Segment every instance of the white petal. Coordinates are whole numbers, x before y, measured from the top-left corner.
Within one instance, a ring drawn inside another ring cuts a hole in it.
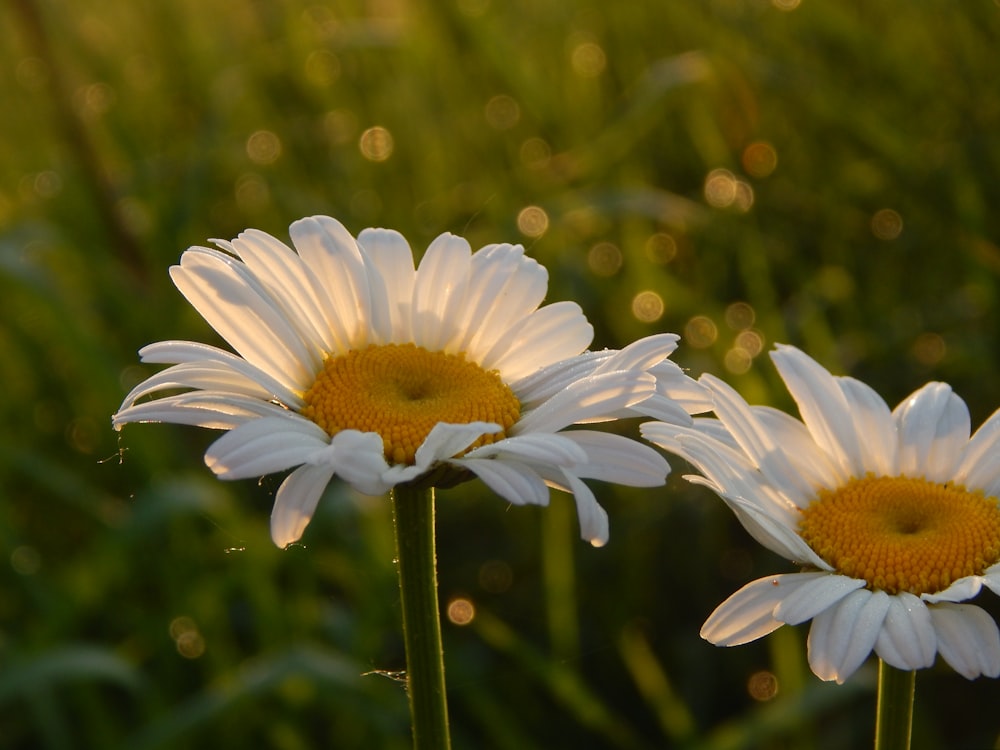
[[[512,503],[519,505],[530,504],[544,506],[549,503],[549,489],[540,475],[529,466],[517,461],[493,458],[487,459],[477,459],[465,457],[449,462],[473,472],[495,493]]]
[[[655,388],[655,379],[646,373],[626,371],[617,371],[577,381],[535,409],[523,415],[510,431],[514,434],[523,434],[531,432],[555,432],[569,425],[602,416],[612,411],[628,407],[649,396]]]
[[[525,256],[521,245],[491,245],[481,249],[472,256],[471,276],[464,316],[470,323],[462,334],[452,344],[455,349],[466,352],[470,360],[480,362],[504,334],[537,309],[543,300],[547,289],[548,271],[535,260]]]
[[[827,571],[831,570],[830,566],[811,549],[797,532],[787,519],[776,517],[772,509],[762,509],[759,505],[744,498],[723,494],[722,497],[741,523],[754,539],[772,551],[794,562],[815,567]]]
[[[253,381],[269,394],[268,399],[273,399],[291,407],[299,407],[303,403],[300,392],[288,388],[277,379],[233,353],[203,343],[183,341],[162,341],[145,346],[139,350],[141,361],[145,363],[174,364],[213,363],[223,366]]]
[[[982,675],[993,678],[1000,676],[1000,634],[992,617],[980,607],[974,605],[943,603],[929,608],[938,643],[938,650],[944,659],[960,674],[970,680]]]
[[[413,343],[433,351],[443,351],[463,327],[474,322],[466,320],[461,313],[470,279],[471,249],[467,241],[452,234],[442,234],[434,240],[428,248],[417,269],[413,292],[412,315]]]
[[[718,646],[736,646],[751,642],[772,632],[783,624],[773,616],[773,612],[783,599],[800,588],[808,588],[821,578],[826,577],[827,573],[794,573],[777,575],[759,579],[746,585],[727,599],[711,614],[702,627],[700,633],[701,637]]]
[[[864,580],[834,574],[830,574],[819,578],[809,587],[802,587],[788,594],[775,610],[774,617],[785,624],[796,625],[811,619],[834,605],[853,591],[865,586]]]
[[[156,399],[122,409],[112,417],[113,426],[119,430],[125,423],[156,422],[196,426],[209,429],[230,430],[251,421],[263,418],[273,418],[282,419],[293,413],[273,404],[254,398],[235,394],[200,391],[195,391]]]
[[[353,237],[338,220],[323,216],[312,216],[291,223],[289,231],[294,247],[325,290],[328,323],[337,328],[331,335],[347,342],[348,348],[361,348],[370,342],[370,330],[373,318],[370,280],[364,256]]]
[[[545,433],[529,433],[497,441],[475,449],[466,454],[466,458],[494,458],[499,457],[521,461],[540,466],[559,467],[576,467],[586,462],[588,457],[586,453],[577,442],[569,438],[566,433],[555,434]]]
[[[295,326],[290,323],[285,313],[277,307],[267,292],[251,274],[243,263],[221,252],[204,248],[191,248],[182,255],[181,264],[170,269],[171,277],[178,289],[199,313],[241,356],[277,379],[284,385],[294,390],[303,390],[309,386],[321,362],[320,352],[311,344],[304,342]]]
[[[988,496],[997,496],[1000,492],[1000,460],[996,460],[1000,452],[1000,409],[987,419],[974,434],[964,448],[961,460],[954,474],[954,481],[972,491],[980,489]]]
[[[394,484],[385,478],[390,468],[385,459],[382,437],[376,433],[351,430],[344,430],[337,433],[329,442],[308,455],[306,462],[312,465],[324,465],[332,467],[338,476],[363,494],[380,495],[388,491]]]
[[[663,485],[670,470],[669,464],[659,453],[633,440],[617,434],[583,430],[571,430],[559,434],[583,447],[586,454],[586,460],[583,466],[574,468],[574,473],[581,478],[590,478],[634,487],[654,487]]]
[[[543,403],[573,383],[592,374],[602,361],[611,355],[610,350],[601,352],[585,352],[574,357],[567,358],[533,371],[529,374],[508,383],[522,405],[522,409],[526,411]]]
[[[825,368],[796,348],[779,344],[770,355],[798,406],[803,420],[816,443],[827,453],[842,472],[849,476],[863,476],[865,460],[861,453],[860,442],[850,415],[848,401],[837,381]]]
[[[917,596],[905,592],[890,597],[890,605],[882,628],[876,641],[875,650],[879,657],[893,667],[907,671],[929,667],[934,663],[937,651],[937,639],[928,607]]]
[[[415,457],[415,465],[426,468],[435,462],[451,458],[462,452],[477,440],[484,435],[500,432],[502,428],[498,424],[485,422],[473,422],[464,424],[437,423],[430,432],[416,452]]]
[[[807,641],[808,659],[813,672],[823,680],[835,680],[841,684],[861,665],[872,651],[889,608],[889,596],[884,592],[858,588],[835,605],[814,618]]]
[[[647,371],[667,358],[676,349],[679,336],[671,333],[665,333],[645,337],[630,344],[621,350],[613,352],[610,357],[603,360],[593,374],[597,374],[619,370],[638,370]]]
[[[945,589],[934,594],[922,594],[920,598],[929,603],[950,602],[959,602],[969,600],[977,596],[981,589],[984,579],[980,576],[966,576],[955,581]]]
[[[563,301],[544,306],[507,330],[485,355],[480,363],[485,370],[497,369],[506,382],[512,382],[524,377],[554,362],[578,355],[589,345],[593,337],[593,329],[575,302]]]
[[[968,409],[963,401],[945,383],[928,383],[901,403],[893,413],[898,427],[900,447],[899,470],[902,475],[922,477],[934,482],[946,482],[952,479],[970,435],[970,421]]]
[[[403,236],[394,230],[380,229],[365,229],[358,236],[358,241],[376,268],[384,283],[390,331],[374,343],[399,343],[412,341],[411,315],[413,292],[416,275],[411,248]]]
[[[326,352],[342,349],[346,342],[336,338],[326,293],[321,283],[301,258],[286,245],[270,235],[258,230],[250,229],[240,235],[228,245],[244,262],[249,270],[268,291],[273,303],[282,311],[303,340],[315,350]]]
[[[286,419],[268,418],[254,420],[229,431],[214,442],[205,454],[205,464],[221,479],[239,479],[257,477],[287,469],[304,463],[311,454],[328,444],[329,438],[323,430],[309,420],[299,417]]]
[[[279,487],[272,510],[270,526],[272,539],[277,546],[283,548],[296,541],[300,538],[313,515],[318,502],[333,476],[333,468],[329,466],[302,466],[290,474]]]
[[[869,472],[882,476],[891,476],[897,474],[898,442],[895,425],[890,409],[882,398],[867,384],[849,377],[841,377],[836,379],[848,403],[848,414],[854,423],[854,431],[860,446],[861,471],[854,476],[860,476]]]
[[[564,475],[573,494],[576,504],[582,539],[597,547],[605,545],[609,538],[609,523],[607,514],[597,501],[593,493],[587,485],[569,471],[563,471]]]
[[[757,418],[757,414],[732,388],[722,381],[706,374],[701,380],[712,392],[715,412],[734,438],[739,446],[763,475],[764,480],[800,507],[815,494],[815,486],[807,476],[796,470],[789,458],[790,451],[787,446],[777,443],[774,437]]]
[[[1000,562],[988,568],[982,575],[982,583],[994,593],[1000,595]]]

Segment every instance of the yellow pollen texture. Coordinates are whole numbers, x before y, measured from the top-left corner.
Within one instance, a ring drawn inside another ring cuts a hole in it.
[[[906,591],[916,595],[941,591],[960,578],[981,573],[1000,558],[1000,510],[997,499],[958,485],[933,483],[921,478],[901,477],[877,477],[870,475],[851,481],[836,490],[821,490],[816,500],[803,510],[799,531],[804,540],[839,573],[866,580],[870,589],[894,594]]]
[[[323,369],[305,395],[306,404],[301,413],[332,435],[347,428],[382,435],[386,460],[393,464],[414,464],[416,451],[437,423],[466,423],[481,421],[497,423],[504,429],[499,433],[483,436],[468,449],[500,440],[520,416],[520,402],[495,371],[488,371],[458,355],[430,351],[412,344],[374,345],[325,360]]]

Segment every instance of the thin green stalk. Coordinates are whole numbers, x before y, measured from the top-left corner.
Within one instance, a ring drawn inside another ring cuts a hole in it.
[[[875,750],[908,750],[910,745],[915,684],[915,672],[900,670],[890,666],[880,659],[879,664]]]
[[[399,574],[407,668],[406,682],[410,705],[414,750],[447,750],[450,746],[440,622],[437,592],[433,488],[417,488],[407,485],[398,485],[391,493],[395,530],[397,562]]]

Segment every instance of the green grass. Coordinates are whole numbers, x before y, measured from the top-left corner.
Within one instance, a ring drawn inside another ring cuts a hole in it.
[[[460,232],[473,242],[522,241],[551,272],[549,300],[577,299],[596,327],[595,347],[616,346],[660,330],[687,334],[675,359],[693,371],[724,375],[751,400],[791,407],[764,352],[775,342],[797,343],[835,371],[861,376],[893,403],[929,379],[946,380],[967,400],[977,425],[1000,404],[1000,88],[995,83],[998,3],[807,1],[787,12],[761,0],[631,3],[471,0],[369,3],[13,0],[0,8],[0,379],[0,730],[3,748],[407,748],[406,696],[391,673],[403,666],[389,508],[332,485],[301,547],[281,552],[270,544],[266,521],[277,481],[218,483],[200,460],[212,436],[194,429],[144,425],[115,435],[108,419],[129,387],[153,370],[137,365],[137,348],[160,339],[213,340],[214,335],[174,290],[165,272],[187,246],[255,227],[283,237],[291,220],[314,213],[333,214],[355,232],[371,224],[398,228],[419,251],[440,231]],[[475,483],[438,494],[441,597],[472,599],[479,614],[469,627],[443,626],[456,747],[537,748],[842,748],[868,745],[874,725],[873,664],[839,688],[818,682],[805,665],[805,630],[788,628],[740,650],[717,649],[698,639],[698,627],[715,605],[752,577],[791,568],[755,547],[717,499],[682,482],[680,466],[664,491],[596,488],[612,519],[612,542],[598,551],[578,541],[570,500],[558,495],[549,509],[508,508]],[[918,674],[915,748],[995,746],[1000,724],[986,707],[1000,699],[994,681],[969,683],[941,665]],[[373,126],[388,129],[394,147],[385,161],[367,159],[358,143]],[[763,669],[777,676],[778,696],[759,704],[746,691],[749,678]],[[547,231],[522,233],[517,216],[530,205],[545,211]],[[751,206],[719,205],[734,187],[753,197]],[[637,318],[632,301],[643,291],[646,296],[655,314]]]

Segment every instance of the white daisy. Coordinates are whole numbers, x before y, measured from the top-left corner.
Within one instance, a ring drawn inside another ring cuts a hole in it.
[[[771,356],[800,410],[802,421],[769,407],[751,407],[723,382],[706,374],[700,381],[712,391],[717,419],[699,418],[691,428],[649,422],[641,427],[644,437],[691,462],[704,476],[687,477],[718,492],[758,542],[806,569],[802,572],[771,576],[750,583],[719,606],[702,627],[702,636],[716,645],[731,646],[751,642],[782,626],[812,620],[807,643],[811,670],[822,679],[844,682],[873,651],[889,665],[906,671],[932,666],[938,653],[965,678],[1000,676],[1000,636],[994,619],[978,606],[961,603],[976,596],[984,586],[1000,594],[1000,411],[994,413],[970,439],[970,417],[965,403],[944,383],[929,383],[904,400],[893,412],[869,386],[850,377],[835,377],[793,346],[778,346]]]
[[[608,540],[608,518],[583,480],[594,478],[632,486],[662,485],[670,467],[652,448],[619,435],[583,429],[560,432],[570,425],[640,415],[690,423],[688,411],[708,407],[701,388],[668,359],[678,339],[670,333],[645,338],[620,351],[584,352],[594,332],[576,303],[562,301],[539,308],[547,289],[547,271],[516,245],[488,245],[473,254],[466,240],[446,233],[431,243],[417,269],[405,238],[392,230],[366,229],[356,239],[332,217],[310,217],[291,224],[293,249],[268,234],[250,229],[231,241],[213,241],[218,249],[190,247],[170,273],[177,288],[237,354],[201,343],[168,340],[142,348],[141,361],[172,365],[133,388],[112,420],[116,429],[129,422],[173,422],[227,431],[206,451],[205,462],[221,479],[250,478],[294,468],[278,489],[271,520],[272,538],[281,547],[300,539],[324,489],[335,475],[365,494],[382,494],[398,484],[418,480],[439,485],[476,475],[500,496],[515,504],[547,504],[550,486],[575,494],[583,538],[599,545]]]

